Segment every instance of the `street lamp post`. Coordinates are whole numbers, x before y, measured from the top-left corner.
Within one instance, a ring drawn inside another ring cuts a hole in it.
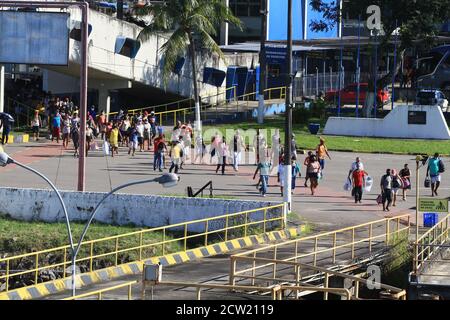
[[[42,174],[36,170],[21,163],[8,156],[5,152],[0,152],[0,166],[4,167],[9,164],[14,164],[27,170],[37,175],[46,181],[56,193],[63,210],[65,217],[67,230],[69,238],[70,246],[73,256],[74,250],[74,246],[72,234],[70,224],[70,222],[66,207],[61,195],[54,184],[46,177]],[[75,267],[73,264],[72,268],[72,272],[75,273]]]
[[[175,186],[178,182],[180,177],[175,174],[171,173],[166,173],[161,176],[157,178],[152,179],[148,179],[134,182],[127,183],[117,187],[110,192],[105,195],[102,199],[96,206],[94,210],[91,214],[88,221],[85,225],[82,234],[80,238],[72,256],[72,266],[76,265],[76,258],[78,254],[81,247],[82,242],[96,214],[102,203],[108,199],[111,195],[120,190],[130,186],[149,183],[156,182],[160,184],[165,188],[171,187]],[[76,292],[75,283],[75,276],[74,272],[72,274],[72,285],[73,283],[72,291],[72,295],[75,296],[75,290]],[[73,267],[73,272],[75,271],[75,267]]]
[[[117,187],[103,197],[101,201],[96,206],[84,228],[75,250],[70,224],[70,222],[66,207],[61,195],[54,184],[46,177],[42,174],[34,169],[27,166],[17,161],[10,157],[4,152],[0,150],[0,166],[4,167],[10,164],[15,164],[25,169],[34,173],[46,181],[56,193],[61,204],[65,216],[66,224],[72,255],[71,264],[72,274],[71,278],[72,290],[72,295],[76,296],[76,259],[83,240],[101,204],[115,192],[124,188],[134,185],[157,182],[166,188],[175,186],[179,180],[179,178],[176,174],[170,173],[166,173],[157,178],[127,183]]]

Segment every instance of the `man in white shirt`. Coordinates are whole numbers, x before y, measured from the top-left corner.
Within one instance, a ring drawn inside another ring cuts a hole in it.
[[[360,159],[360,157],[356,157],[356,161],[352,163],[351,167],[349,171],[348,178],[350,178],[352,173],[357,169],[359,168],[362,171],[364,171],[364,166]]]
[[[136,127],[136,130],[138,134],[138,143],[140,148],[140,152],[142,152],[144,148],[143,144],[144,134],[144,126],[142,122],[142,120],[138,120],[138,123]]]

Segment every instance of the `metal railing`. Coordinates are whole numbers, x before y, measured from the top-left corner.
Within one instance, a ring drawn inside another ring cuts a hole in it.
[[[209,186],[209,197],[212,198],[213,198],[213,186],[212,181],[210,181],[206,184],[195,193],[193,191],[192,187],[188,186],[187,189],[187,196],[190,197],[195,197],[200,194],[202,198],[204,194],[204,190]]]
[[[365,251],[365,253],[372,254],[374,247],[379,245],[386,246],[401,235],[402,232],[409,234],[410,223],[409,214],[395,217],[383,219],[337,230],[318,234],[288,241],[261,248],[256,249],[230,256],[230,275],[229,280],[231,285],[235,284],[237,278],[248,273],[254,275],[258,269],[269,267],[273,267],[272,279],[275,279],[276,271],[276,263],[272,262],[257,266],[253,263],[249,268],[246,257],[258,258],[257,256],[274,260],[292,261],[297,262],[301,259],[308,257],[312,258],[311,265],[317,267],[317,260],[320,254],[321,260],[325,260],[324,255],[330,254],[326,257],[334,265],[339,251],[353,260],[356,256],[356,251]],[[407,219],[407,224],[404,228],[400,226],[402,219]],[[306,250],[306,252],[300,253],[301,248]],[[325,248],[319,248],[319,245],[326,246]],[[238,263],[241,262],[242,266],[240,269]],[[319,240],[326,244],[319,244]]]
[[[414,245],[415,246],[414,263],[414,270],[416,274],[418,273],[420,268],[424,266],[424,263],[430,262],[434,261],[431,258],[439,251],[442,249],[441,246],[448,242],[449,238],[450,220],[450,214],[449,214],[441,220],[424,234],[420,237]]]
[[[138,261],[152,257],[182,251],[201,246],[206,246],[217,241],[225,241],[273,230],[279,230],[285,228],[284,211],[284,204],[277,205],[201,219],[127,233],[83,242],[76,260],[77,265],[84,263],[83,272],[89,272],[109,266],[113,266],[132,261]],[[28,277],[34,285],[40,282],[39,275],[44,271],[52,271],[64,279],[67,275],[66,271],[71,264],[71,254],[70,245],[59,247],[13,256],[0,259],[0,281],[5,283],[5,291],[10,291],[11,283],[18,278]],[[20,270],[20,264],[25,261],[28,266],[26,270]],[[18,288],[16,284],[12,289]]]
[[[76,300],[94,296],[98,297],[97,298],[97,300],[103,300],[105,294],[119,289],[127,287],[128,289],[127,300],[132,300],[132,286],[138,284],[138,281],[130,281],[125,283],[107,288],[86,293],[62,299],[60,300]]]
[[[249,293],[257,292],[263,294],[270,294],[272,300],[282,300],[284,296],[284,292],[288,290],[291,291],[314,291],[328,293],[333,293],[342,296],[348,300],[351,300],[351,293],[348,289],[342,288],[325,288],[313,286],[288,286],[284,285],[266,286],[256,286],[234,285],[212,284],[208,284],[202,283],[202,284],[183,282],[162,281],[157,283],[156,286],[171,286],[189,288],[196,288],[196,299],[200,301],[202,296],[201,294],[203,289],[211,289],[231,291],[235,292],[238,291],[243,291]],[[142,295],[145,300],[145,287]],[[209,290],[208,293],[212,293]]]
[[[349,280],[354,288],[349,298],[360,299],[359,292],[360,284],[367,285],[393,293],[398,299],[405,300],[406,296],[406,291],[402,289],[374,281],[368,281],[360,276],[356,276],[336,271],[322,267],[315,266],[298,262],[241,256],[237,259],[253,264],[253,268],[250,275],[243,275],[237,276],[241,279],[247,279],[251,280],[251,285],[255,287],[255,281],[258,280],[262,283],[274,282],[274,285],[283,283],[286,290],[296,291],[296,298],[298,298],[299,289],[292,289],[300,286],[309,287],[308,291],[313,292],[319,292],[316,287],[303,281],[306,279],[323,279],[323,289],[336,289],[335,285],[331,288],[329,280],[331,276],[345,280]],[[264,264],[266,270],[260,268],[260,276],[256,272],[257,263]],[[303,270],[312,270],[316,273],[308,274],[306,278],[301,275]],[[274,267],[275,273],[273,277],[268,277],[267,274],[271,274],[272,270],[267,269],[269,264]],[[329,291],[324,291],[323,299],[328,301],[328,295]],[[283,275],[276,275],[277,271]]]

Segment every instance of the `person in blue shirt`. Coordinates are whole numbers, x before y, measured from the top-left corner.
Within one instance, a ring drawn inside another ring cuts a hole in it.
[[[132,150],[132,155],[133,157],[135,154],[135,152],[138,146],[138,133],[136,129],[136,124],[134,121],[132,125],[129,129],[129,134],[128,132],[129,140],[129,149],[128,154],[130,154]]]
[[[268,160],[262,159],[261,159],[254,174],[253,179],[255,179],[258,172],[259,170],[260,174],[260,178],[262,185],[260,189],[260,193],[264,198],[267,192],[268,181],[270,170],[270,169],[272,165]]]
[[[59,112],[57,112],[55,116],[52,120],[52,126],[53,130],[52,135],[52,141],[56,138],[58,144],[59,142],[61,130],[61,117]]]
[[[440,162],[442,161],[439,156],[439,153],[435,153],[433,158],[429,159],[428,162],[427,172],[426,176],[431,178],[431,185],[432,197],[437,196],[439,196],[438,195],[437,191],[440,185],[441,179],[441,173],[440,166],[441,168]]]

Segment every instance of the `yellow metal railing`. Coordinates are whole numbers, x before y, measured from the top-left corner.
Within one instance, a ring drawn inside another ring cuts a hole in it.
[[[431,260],[430,259],[437,251],[441,249],[440,246],[447,242],[449,240],[450,214],[449,214],[441,220],[424,234],[419,238],[415,244],[414,265],[414,271],[417,273],[420,267],[425,263]]]
[[[369,284],[378,289],[383,289],[389,292],[398,299],[405,300],[406,296],[406,291],[402,289],[374,281],[369,281],[361,277],[348,274],[321,267],[311,265],[292,261],[277,260],[244,256],[239,256],[236,260],[241,260],[243,263],[252,264],[252,270],[249,271],[249,275],[240,274],[237,278],[251,281],[252,286],[258,286],[262,283],[274,282],[274,284],[283,283],[288,290],[292,288],[288,284],[294,287],[303,286],[310,286],[308,291],[315,292],[319,292],[316,288],[303,281],[310,278],[318,279],[323,278],[323,288],[328,289],[337,289],[334,287],[330,287],[329,277],[335,277],[350,281],[354,287],[353,292],[349,298],[353,297],[359,300],[359,289],[361,284],[365,285]],[[273,264],[275,272],[274,276],[266,276],[272,273],[272,270],[260,270],[260,276],[256,272],[256,267],[259,263],[266,265]],[[304,277],[306,270],[311,270],[315,272]],[[329,291],[324,291],[324,300],[328,300],[328,295]],[[261,282],[256,284],[256,279]],[[282,275],[276,275],[277,272]]]
[[[324,288],[310,285],[306,286],[286,286],[282,285],[268,286],[257,286],[235,285],[211,284],[203,283],[201,284],[185,282],[175,282],[163,281],[156,284],[158,286],[171,286],[189,288],[196,288],[196,299],[201,301],[201,294],[203,290],[210,289],[206,292],[213,293],[209,290],[223,290],[235,292],[238,291],[250,293],[257,292],[263,294],[271,294],[271,300],[283,300],[285,290],[286,291],[310,291],[332,293],[342,296],[347,300],[351,300],[351,293],[348,289],[340,288]],[[145,298],[145,290],[144,288],[143,298]]]
[[[182,118],[179,114],[178,119],[179,120],[183,119],[183,122],[186,122],[186,114],[196,108],[192,105],[193,101],[190,97],[179,101],[142,108],[128,110],[128,114],[133,115],[140,112],[149,111],[154,111],[156,116],[161,118],[159,120],[160,125],[164,125],[162,121],[164,116],[167,122],[169,118],[172,118],[175,126],[177,119],[177,114],[182,113]],[[227,107],[234,104],[230,102],[235,102],[237,107],[244,104],[248,105],[251,100],[250,97],[254,96],[255,101],[259,92],[253,92],[238,96],[237,95],[237,89],[234,85],[234,87],[227,88],[222,92],[205,97],[202,97],[202,100],[207,99],[211,100],[211,98],[217,97],[216,102],[204,104],[201,107],[204,112],[209,108],[221,105],[217,98],[222,95],[225,95],[224,102]],[[285,99],[286,95],[286,87],[277,87],[273,88],[264,89],[265,96],[267,96],[269,100],[276,99]],[[228,91],[233,91],[233,96],[228,103],[227,99],[226,95]],[[181,108],[181,105],[189,101],[189,107]],[[156,109],[165,107],[165,111],[156,112]],[[112,112],[108,115],[111,116],[118,114],[118,112]],[[175,109],[168,111],[169,107],[174,107]]]
[[[93,240],[85,241],[81,245],[76,264],[83,262],[86,273],[100,268],[96,268],[95,264],[99,259],[103,259],[103,269],[105,264],[116,266],[124,262],[118,260],[122,259],[127,262],[141,260],[156,256],[182,251],[212,243],[221,240],[225,241],[254,234],[263,233],[269,230],[278,230],[284,228],[284,204],[280,204],[261,208],[180,223],[154,228],[141,230],[124,234]],[[5,290],[9,291],[14,277],[25,276],[32,278],[34,284],[38,284],[40,271],[51,270],[59,273],[62,278],[66,278],[66,270],[71,264],[71,254],[70,245],[8,257],[0,259],[0,281],[5,283]],[[20,270],[23,260],[32,265],[24,270]],[[49,256],[54,257],[51,263],[47,261]],[[195,229],[203,231],[194,233]]]
[[[89,297],[96,296],[98,301],[99,300],[103,300],[105,294],[119,289],[127,287],[128,288],[128,292],[127,294],[128,300],[132,300],[132,286],[138,284],[138,281],[130,281],[125,283],[107,288],[86,293],[62,299],[60,300],[74,300],[81,299]]]
[[[257,266],[254,264],[249,267],[247,259],[239,271],[238,264],[240,257],[251,257],[256,260],[258,254],[266,258],[268,253],[271,252],[271,260],[279,260],[280,253],[285,261],[292,261],[296,262],[305,257],[312,257],[312,265],[316,267],[318,255],[322,254],[321,258],[324,259],[323,254],[330,254],[329,258],[332,264],[336,264],[336,257],[339,250],[351,255],[351,259],[355,258],[356,251],[364,249],[369,253],[372,253],[375,241],[379,241],[383,244],[387,245],[403,232],[409,233],[410,224],[409,215],[396,216],[398,217],[387,218],[375,221],[328,232],[318,234],[288,241],[261,248],[248,251],[231,256],[230,264],[230,284],[235,284],[236,279],[241,275],[249,272],[253,275],[259,269],[273,266],[273,279],[276,273],[276,263],[270,262]],[[319,248],[319,241],[323,241],[327,243],[327,248]],[[407,219],[407,226],[401,228],[400,223],[403,219]],[[381,232],[375,234],[374,229],[381,229]],[[305,249],[307,253],[299,253],[300,249]],[[361,236],[356,238],[357,233]]]

